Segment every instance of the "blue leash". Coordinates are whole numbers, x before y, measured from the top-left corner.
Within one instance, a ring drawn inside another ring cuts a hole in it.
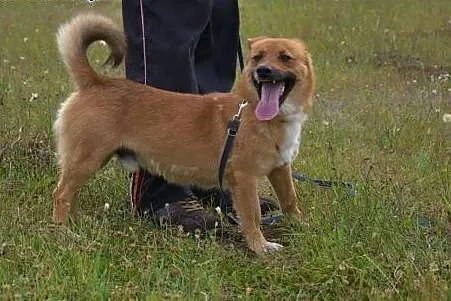
[[[352,199],[356,196],[356,185],[352,183],[339,181],[334,181],[319,179],[312,179],[305,175],[296,172],[292,172],[292,178],[298,182],[309,182],[314,184],[320,187],[327,188],[331,188],[339,186],[345,187],[347,190],[348,197]]]

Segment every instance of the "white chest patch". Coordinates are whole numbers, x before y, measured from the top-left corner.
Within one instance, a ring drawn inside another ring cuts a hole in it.
[[[287,164],[291,164],[296,157],[297,156],[300,143],[301,134],[302,126],[304,122],[307,118],[306,114],[302,112],[298,112],[298,113],[287,116],[284,125],[284,135],[280,144],[279,145],[279,159],[276,166],[282,166]]]

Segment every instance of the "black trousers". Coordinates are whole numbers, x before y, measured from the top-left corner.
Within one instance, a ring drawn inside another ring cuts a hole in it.
[[[128,53],[126,59],[126,75],[129,79],[163,89],[186,93],[193,93],[226,92],[230,90],[235,79],[238,44],[239,22],[238,0],[122,0],[124,30],[128,41]],[[132,175],[131,192],[132,206],[139,210],[156,210],[171,202],[179,200],[192,195],[191,189],[170,183],[160,176],[149,174],[142,170]]]

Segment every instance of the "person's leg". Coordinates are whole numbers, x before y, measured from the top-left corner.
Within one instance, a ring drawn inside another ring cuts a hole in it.
[[[235,80],[236,72],[236,65],[239,34],[239,12],[237,0],[214,0],[211,18],[202,33],[196,46],[194,55],[195,59],[195,72],[197,80],[198,88],[200,94],[205,94],[213,92],[229,92],[231,89]],[[193,187],[192,189],[195,195],[199,197],[202,201],[214,206],[218,206],[222,205],[222,209],[227,211],[232,209],[232,201],[228,191],[225,196],[225,203],[220,204],[220,194],[218,189],[214,189],[204,190],[198,187]]]
[[[213,10],[210,22],[202,33],[195,51],[195,62],[196,76],[200,94],[214,92],[229,92],[232,88],[235,80],[236,72],[237,55],[239,44],[239,13],[238,0],[214,0]],[[197,188],[193,188],[193,192],[201,199],[215,206],[222,206],[224,210],[232,210],[232,201],[230,193],[226,191],[224,204],[220,204],[220,194],[218,189],[204,190]],[[259,197],[262,214],[268,212],[277,208],[273,200],[263,197]]]
[[[123,1],[123,16],[124,28],[128,41],[128,55],[126,59],[126,70],[127,78],[163,89],[189,93],[198,93],[198,87],[194,69],[194,48],[210,17],[212,6],[212,0],[156,0],[152,1]],[[164,207],[166,203],[172,203],[191,198],[192,193],[189,188],[169,183],[161,177],[154,175],[150,175],[144,171],[139,171],[132,176],[131,190],[132,204],[139,211],[151,210],[155,212]]]
[[[195,67],[199,90],[201,94],[212,92],[230,92],[235,81],[237,56],[239,36],[239,13],[238,0],[214,0],[212,15],[209,23],[201,36],[195,52]]]

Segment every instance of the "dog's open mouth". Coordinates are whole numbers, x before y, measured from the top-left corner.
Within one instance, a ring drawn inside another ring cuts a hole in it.
[[[253,81],[258,94],[259,100],[255,113],[258,120],[270,120],[277,116],[282,105],[291,91],[295,84],[296,78],[293,74],[289,73],[284,74],[277,72],[272,76],[268,76],[263,79],[257,75],[257,80],[254,76]]]

